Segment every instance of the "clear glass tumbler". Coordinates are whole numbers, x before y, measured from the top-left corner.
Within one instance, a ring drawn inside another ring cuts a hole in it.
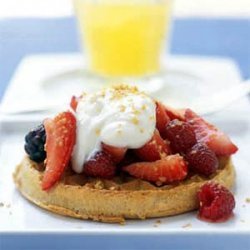
[[[172,0],[73,0],[79,27],[82,45],[87,64],[88,71],[97,76],[120,79],[126,77],[134,79],[153,77],[159,73],[161,69],[161,59],[166,50],[170,41],[169,37],[171,22]]]

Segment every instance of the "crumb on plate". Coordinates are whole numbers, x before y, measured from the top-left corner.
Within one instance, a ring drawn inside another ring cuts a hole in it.
[[[248,203],[250,203],[250,198],[248,196],[245,201]]]
[[[183,224],[182,228],[188,228],[192,227],[192,224],[190,223],[188,223],[184,225]]]

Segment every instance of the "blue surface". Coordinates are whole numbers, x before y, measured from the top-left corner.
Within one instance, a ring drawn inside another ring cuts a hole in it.
[[[138,235],[130,234],[122,236],[121,235],[103,234],[97,236],[81,234],[73,235],[43,234],[44,235],[35,234],[27,236],[28,235],[9,235],[2,238],[2,245],[0,240],[0,250],[26,250],[30,249],[43,250],[65,250],[63,249],[76,250],[84,249],[93,250],[124,250],[128,249],[143,250],[220,250],[250,250],[250,242],[249,235],[245,234],[239,235],[229,234],[227,235],[207,233],[209,234],[194,235],[188,232],[185,234],[180,235],[174,234],[170,234],[162,235],[158,234],[150,235]]]
[[[6,19],[0,21],[0,99],[16,67],[22,58],[29,54],[49,52],[57,53],[66,52],[74,52],[79,51],[75,21],[73,17],[67,18],[39,19],[38,18],[26,19]],[[235,60],[238,64],[244,78],[250,77],[250,19],[216,19],[191,18],[187,19],[177,19],[174,23],[171,52],[174,54],[184,54],[222,56],[229,57]]]

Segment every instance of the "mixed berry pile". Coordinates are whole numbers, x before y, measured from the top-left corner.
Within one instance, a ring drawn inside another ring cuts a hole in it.
[[[100,151],[95,154],[91,159],[84,163],[84,172],[86,176],[105,178],[112,178],[122,171],[127,173],[131,176],[151,182],[158,186],[174,183],[184,180],[189,173],[201,175],[205,177],[209,177],[215,173],[219,166],[218,157],[225,156],[229,156],[237,151],[237,147],[232,143],[229,137],[189,109],[183,110],[176,110],[157,102],[156,105],[156,127],[152,139],[142,147],[137,149],[117,148],[103,143]],[[38,162],[42,162],[46,159],[46,167],[42,182],[42,186],[43,190],[49,190],[61,177],[65,169],[69,164],[76,138],[76,117],[69,111],[58,114],[54,119],[46,119],[43,124],[28,134],[25,139],[25,149],[31,160]],[[200,202],[200,217],[210,220],[216,221],[230,215],[234,206],[234,199],[231,193],[223,187],[212,183],[208,183],[203,186],[198,194],[198,198]],[[71,103],[71,107],[75,110],[77,106],[77,98],[73,97]]]

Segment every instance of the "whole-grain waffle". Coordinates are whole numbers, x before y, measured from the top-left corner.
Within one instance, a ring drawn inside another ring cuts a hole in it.
[[[123,223],[125,219],[142,219],[180,214],[198,208],[197,193],[201,185],[208,181],[212,180],[221,184],[229,188],[233,187],[235,176],[234,167],[230,157],[221,158],[219,167],[216,173],[208,178],[205,178],[191,173],[186,180],[174,184],[161,186],[159,187],[149,182],[123,175],[118,176],[111,180],[87,177],[83,175],[76,174],[68,170],[58,184],[48,191],[41,190],[41,182],[44,171],[44,165],[35,163],[26,156],[17,167],[14,176],[14,180],[17,187],[24,197],[33,203],[47,210],[63,215],[84,219],[90,219],[98,221]]]

